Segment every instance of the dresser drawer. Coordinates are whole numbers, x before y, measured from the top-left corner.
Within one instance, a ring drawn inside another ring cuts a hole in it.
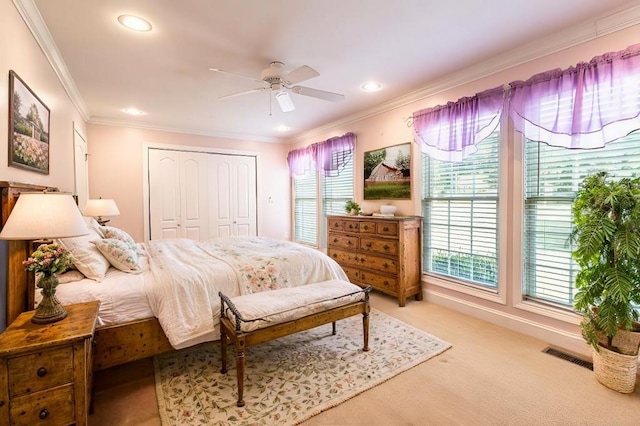
[[[9,392],[11,398],[27,393],[40,391],[41,390],[73,382],[73,348],[70,346],[44,351],[8,359],[9,383]]]
[[[377,239],[362,237],[360,241],[360,249],[363,251],[380,254],[397,255],[398,253],[398,240],[389,240]]]
[[[361,283],[369,285],[377,289],[390,292],[394,292],[398,291],[398,282],[396,277],[391,277],[378,274],[372,272],[364,271],[360,271],[359,276],[360,274],[359,280]]]
[[[344,222],[342,219],[338,218],[330,218],[332,217],[328,218],[328,230],[331,231],[333,230],[338,231],[343,231],[344,229]]]
[[[376,232],[376,222],[368,221],[360,221],[359,224],[359,232],[362,234],[375,234]]]
[[[56,388],[51,390],[38,392],[12,399],[9,412],[12,426],[31,426],[40,424],[45,425],[65,425],[74,423],[75,419],[74,392],[73,385],[70,384],[65,386]]]
[[[378,235],[389,236],[398,236],[398,222],[386,221],[381,221],[376,223],[376,232]]]
[[[357,266],[374,270],[385,273],[396,274],[398,270],[398,262],[395,260],[361,253],[332,249],[328,249],[328,255],[342,265],[348,265]]]
[[[336,247],[348,249],[357,249],[358,245],[358,237],[353,236],[346,234],[340,234],[337,233],[333,234],[329,234],[328,239],[328,247]]]

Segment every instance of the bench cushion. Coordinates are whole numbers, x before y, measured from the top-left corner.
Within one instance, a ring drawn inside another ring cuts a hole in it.
[[[242,319],[241,328],[242,332],[251,332],[269,326],[293,320],[365,299],[365,294],[362,288],[354,284],[341,280],[331,280],[295,287],[267,291],[240,296],[231,299]],[[232,311],[227,307],[224,314],[235,324],[235,317]]]

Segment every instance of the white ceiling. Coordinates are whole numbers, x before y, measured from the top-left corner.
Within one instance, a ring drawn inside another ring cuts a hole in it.
[[[48,49],[61,55],[58,71],[75,101],[90,122],[126,125],[191,133],[265,140],[292,139],[311,130],[348,117],[357,117],[446,78],[454,72],[482,63],[490,63],[525,44],[568,29],[580,24],[595,25],[598,20],[639,4],[625,0],[294,0],[54,0],[15,0],[36,22],[38,9],[47,27],[42,26],[46,46],[47,28],[54,42]],[[291,93],[296,110],[283,114],[268,91],[219,100],[222,96],[256,87],[250,80],[213,72],[208,68],[218,68],[258,79],[261,71],[272,61],[282,61],[287,71],[307,64],[321,74],[301,84],[305,86],[345,94],[345,102],[333,103]],[[153,24],[153,32],[137,33],[120,26],[116,19],[121,13],[142,16]],[[370,79],[379,81],[384,89],[374,93],[363,93],[358,86]],[[127,107],[136,107],[148,114],[132,118],[120,110]],[[275,130],[282,123],[292,129],[286,132]]]

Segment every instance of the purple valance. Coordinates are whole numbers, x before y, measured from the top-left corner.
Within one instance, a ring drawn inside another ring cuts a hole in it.
[[[515,128],[529,139],[560,147],[589,149],[602,147],[607,143],[624,136],[640,127],[640,43],[619,52],[605,54],[594,58],[589,62],[582,62],[565,70],[558,69],[535,75],[526,81],[515,81],[510,84],[509,109]]]
[[[324,171],[324,176],[337,176],[352,157],[355,146],[356,136],[352,133],[347,133],[342,136],[331,138],[323,142],[312,144],[316,164],[319,169]]]
[[[420,145],[423,152],[434,158],[445,161],[459,162],[477,150],[476,145],[493,133],[499,124],[504,101],[504,88],[500,86],[477,94],[471,97],[462,98],[457,101],[419,111],[413,114],[413,125],[417,141]]]
[[[355,149],[355,144],[356,136],[352,133],[347,133],[341,136],[332,138],[322,142],[315,143],[307,147],[290,151],[287,157],[287,162],[289,166],[290,174],[293,177],[304,175],[307,171],[316,169],[323,170],[325,176],[335,176],[340,172],[351,158]]]

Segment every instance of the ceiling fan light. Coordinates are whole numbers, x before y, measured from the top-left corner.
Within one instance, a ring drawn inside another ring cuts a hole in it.
[[[295,108],[291,99],[287,91],[283,90],[282,91],[276,92],[275,96],[278,103],[283,113],[284,112],[288,112],[294,110]]]

